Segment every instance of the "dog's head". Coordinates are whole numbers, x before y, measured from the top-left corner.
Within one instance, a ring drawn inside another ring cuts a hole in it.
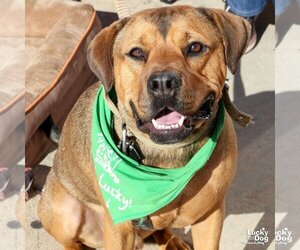
[[[118,97],[118,105],[127,121],[136,124],[137,128],[143,132],[148,134],[153,141],[160,144],[175,143],[184,140],[193,133],[197,133],[214,112],[221,97],[226,75],[226,65],[233,74],[237,67],[238,62],[246,47],[250,31],[250,25],[244,19],[223,11],[214,9],[197,9],[186,6],[173,7],[147,10],[138,13],[127,19],[117,21],[110,26],[104,29],[94,38],[89,47],[88,58],[90,66],[95,74],[101,79],[107,92],[114,86]]]

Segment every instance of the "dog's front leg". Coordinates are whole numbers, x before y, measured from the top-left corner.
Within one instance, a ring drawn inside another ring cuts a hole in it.
[[[218,250],[223,223],[224,217],[224,201],[219,203],[212,212],[206,215],[202,218],[192,225],[192,234],[194,249],[197,250]]]
[[[105,220],[104,229],[104,249],[107,250],[134,250],[135,248],[135,230],[131,223],[132,222],[121,223],[117,225],[113,225],[110,219],[106,216]]]

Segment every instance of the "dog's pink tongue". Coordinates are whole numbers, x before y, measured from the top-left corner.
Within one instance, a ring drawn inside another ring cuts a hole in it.
[[[155,120],[158,124],[163,125],[170,125],[177,124],[182,116],[180,113],[174,111],[170,113],[158,118]]]

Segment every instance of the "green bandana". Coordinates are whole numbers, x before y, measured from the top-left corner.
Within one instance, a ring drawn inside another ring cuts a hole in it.
[[[220,104],[217,121],[216,125],[212,134],[205,144],[192,158],[185,166],[173,169],[161,169],[143,165],[135,161],[124,154],[119,150],[112,138],[113,128],[113,118],[112,113],[104,100],[104,88],[100,87],[97,97],[94,104],[92,127],[92,155],[97,176],[106,205],[115,224],[129,220],[140,218],[151,214],[168,204],[177,197],[197,171],[201,169],[209,159],[216,145],[224,123],[225,110],[222,101]]]

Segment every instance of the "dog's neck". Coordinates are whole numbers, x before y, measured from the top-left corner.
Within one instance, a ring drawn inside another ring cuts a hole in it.
[[[212,129],[215,122],[215,114],[211,119],[204,124],[201,129],[197,134],[192,134],[196,139],[190,144],[186,145],[182,147],[175,147],[169,146],[165,148],[159,147],[155,147],[155,144],[149,145],[144,142],[142,138],[137,138],[137,142],[139,146],[144,157],[142,164],[155,167],[162,168],[177,168],[186,165],[189,161],[196,153],[206,142],[210,135]],[[117,138],[118,141],[122,137],[122,120],[114,115],[114,126]],[[134,134],[134,131],[130,131],[130,132]]]

